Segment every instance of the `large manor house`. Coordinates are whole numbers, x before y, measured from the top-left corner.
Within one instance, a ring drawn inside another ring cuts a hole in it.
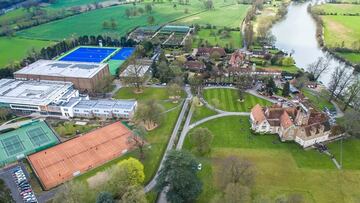
[[[258,104],[252,108],[250,117],[251,127],[255,132],[262,133],[278,134],[282,142],[283,141],[288,141],[293,140],[305,148],[313,145],[319,143],[329,140],[331,136],[331,127],[327,115],[322,112],[318,112],[308,108],[301,104],[296,107],[283,107],[276,105],[269,107],[262,107]]]

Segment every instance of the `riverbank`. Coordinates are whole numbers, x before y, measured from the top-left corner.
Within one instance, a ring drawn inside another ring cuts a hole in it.
[[[316,39],[323,50],[330,53],[333,57],[349,66],[353,66],[356,71],[360,72],[360,30],[357,23],[360,21],[360,5],[340,4],[326,4],[313,6],[309,3],[308,11],[316,23]]]

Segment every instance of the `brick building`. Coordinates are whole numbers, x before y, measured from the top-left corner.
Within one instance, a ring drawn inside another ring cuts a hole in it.
[[[44,80],[57,81],[72,82],[75,88],[82,92],[88,93],[94,92],[95,88],[99,81],[105,77],[110,75],[109,68],[108,64],[102,63],[75,62],[62,61],[44,60],[39,60],[33,63],[14,73],[15,79],[22,80],[38,80],[36,81]]]

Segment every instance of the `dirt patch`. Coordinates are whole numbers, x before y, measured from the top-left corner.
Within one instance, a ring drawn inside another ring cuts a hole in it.
[[[99,186],[106,182],[110,179],[108,173],[106,172],[98,172],[97,174],[87,179],[88,184],[91,189],[97,188]]]

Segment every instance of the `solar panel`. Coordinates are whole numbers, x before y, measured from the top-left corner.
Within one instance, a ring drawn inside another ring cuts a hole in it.
[[[1,141],[4,148],[6,152],[7,156],[11,156],[21,152],[24,151],[24,147],[18,135],[15,135],[4,139]]]

